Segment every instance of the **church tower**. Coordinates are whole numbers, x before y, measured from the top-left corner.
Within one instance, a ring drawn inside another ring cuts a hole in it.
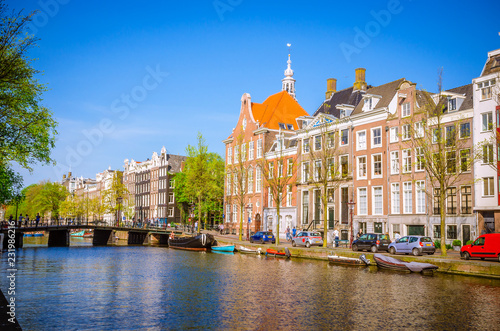
[[[287,64],[287,68],[284,72],[285,78],[282,79],[282,91],[286,91],[295,99],[296,99],[295,90],[295,79],[293,79],[293,75],[294,73],[291,67],[290,53],[289,51]],[[290,47],[290,44],[287,45]]]

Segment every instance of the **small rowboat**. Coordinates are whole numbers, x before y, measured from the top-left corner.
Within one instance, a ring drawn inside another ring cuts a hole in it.
[[[227,252],[233,252],[235,248],[235,245],[225,245],[221,246],[213,246],[211,247],[212,251]]]
[[[382,269],[386,269],[402,271],[407,272],[432,272],[438,268],[438,266],[431,264],[427,263],[413,262],[408,262],[404,261],[388,256],[380,254],[374,254],[374,259],[378,267]]]
[[[364,254],[358,258],[354,258],[341,256],[331,255],[328,256],[329,262],[335,264],[347,265],[358,266],[366,266],[370,265],[370,261],[366,258]]]
[[[283,252],[283,250],[279,250],[279,251],[274,249],[268,248],[266,251],[266,255],[274,255],[274,256],[290,258],[291,256],[291,254],[287,247]]]
[[[243,246],[241,246],[239,247],[239,251],[240,253],[257,254],[262,254],[262,251],[260,247],[256,250],[250,249]]]

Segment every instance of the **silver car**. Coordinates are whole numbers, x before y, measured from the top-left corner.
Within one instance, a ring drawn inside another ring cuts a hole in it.
[[[323,244],[323,240],[320,233],[318,232],[306,231],[302,231],[297,234],[292,240],[292,246],[294,247],[298,245],[300,246],[304,246],[308,248],[313,245],[322,246]]]
[[[421,255],[424,253],[431,255],[435,253],[435,247],[430,237],[422,236],[417,236],[409,235],[401,238],[390,244],[388,248],[390,253],[393,254],[401,253],[417,255]]]

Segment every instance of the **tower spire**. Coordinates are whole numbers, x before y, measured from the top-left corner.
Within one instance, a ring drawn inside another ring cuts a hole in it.
[[[295,90],[295,79],[293,79],[293,75],[294,73],[292,69],[291,68],[290,49],[291,45],[289,42],[287,45],[289,49],[288,59],[287,64],[287,68],[284,72],[285,78],[282,79],[282,91],[286,91],[295,99],[296,99]]]

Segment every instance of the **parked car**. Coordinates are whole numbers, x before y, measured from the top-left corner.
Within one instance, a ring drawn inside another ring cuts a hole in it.
[[[254,234],[255,235],[250,236],[250,243],[257,242],[263,244],[266,242],[270,242],[274,244],[275,242],[275,238],[272,232],[268,231],[259,231]]]
[[[352,246],[353,251],[364,250],[369,250],[374,253],[378,252],[380,250],[387,251],[388,247],[391,242],[390,238],[388,234],[383,234],[368,233],[361,235],[358,239],[353,241]]]
[[[496,258],[500,263],[500,233],[491,233],[479,236],[473,243],[469,245],[465,245],[461,247],[461,256],[467,260],[468,260],[472,257],[477,257],[483,260],[486,258]]]
[[[301,231],[303,232],[299,232],[296,236],[292,238],[292,246],[294,247],[298,245],[300,246],[304,246],[308,248],[313,245],[323,246],[323,240],[321,235],[319,232]]]
[[[391,254],[395,254],[400,253],[409,254],[411,253],[416,256],[425,253],[430,255],[434,254],[436,249],[430,237],[422,236],[412,236],[403,237],[388,245],[388,249]]]

